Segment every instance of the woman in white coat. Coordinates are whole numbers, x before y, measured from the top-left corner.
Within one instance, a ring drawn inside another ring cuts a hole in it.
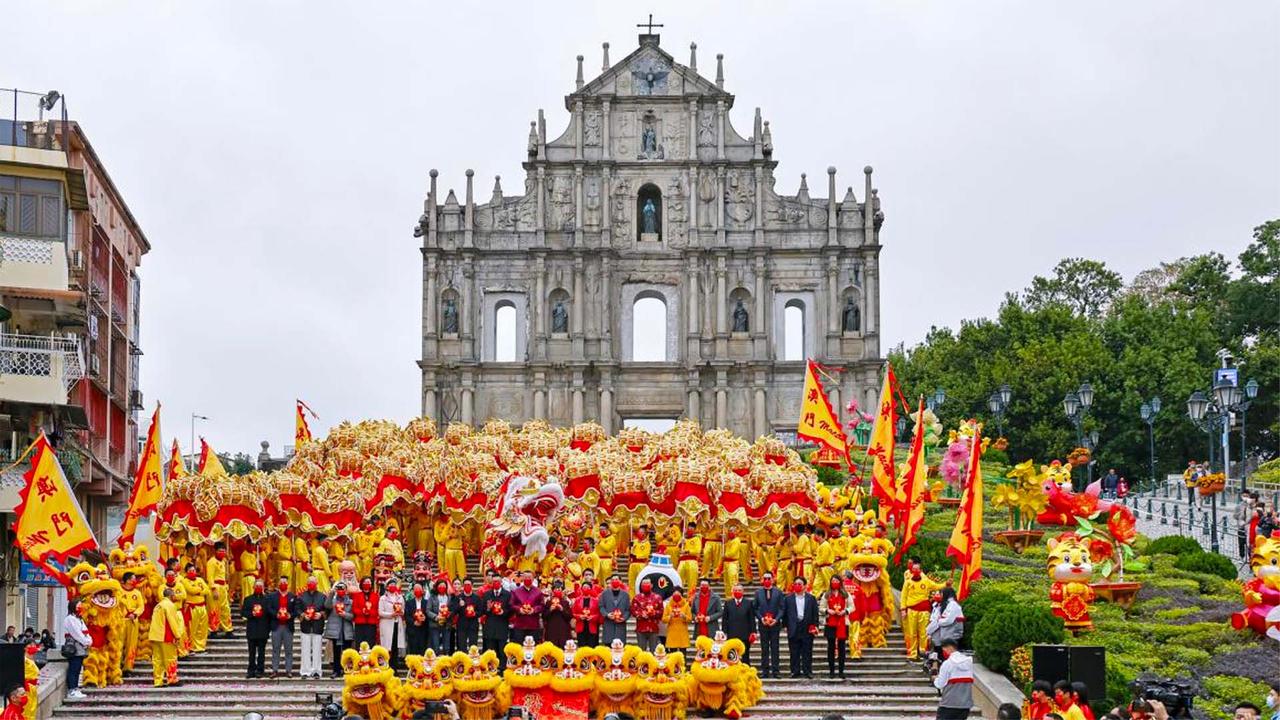
[[[392,579],[387,583],[385,591],[381,596],[379,602],[379,644],[390,652],[392,668],[400,669],[398,651],[405,642],[404,608],[405,600],[396,580]]]

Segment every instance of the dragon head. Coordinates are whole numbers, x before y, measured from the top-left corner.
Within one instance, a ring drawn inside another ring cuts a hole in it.
[[[369,647],[367,643],[362,643],[358,650],[349,648],[342,652],[341,663],[344,673],[344,700],[348,712],[355,712],[360,707],[373,706],[391,702],[397,689],[395,675],[390,666],[390,656],[387,650],[380,646]]]

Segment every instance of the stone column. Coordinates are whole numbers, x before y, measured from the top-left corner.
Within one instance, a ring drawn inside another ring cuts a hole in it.
[[[427,259],[424,320],[424,330],[426,335],[434,336],[436,332],[436,307],[438,295],[437,282],[436,258],[432,256]]]
[[[755,304],[754,311],[755,317],[751,329],[754,335],[763,335],[767,332],[766,291],[766,264],[764,256],[758,255],[755,259]]]
[[[534,319],[534,328],[535,338],[540,340],[545,333],[545,313],[543,308],[546,296],[545,287],[545,258],[539,254],[535,260],[535,290],[534,297],[530,298],[529,307]]]
[[[686,301],[688,305],[688,317],[689,327],[688,331],[690,335],[697,335],[700,331],[699,317],[702,310],[702,304],[700,300],[698,281],[699,274],[698,269],[698,260],[690,257],[688,271],[688,296]]]
[[[754,436],[759,437],[767,433],[768,429],[766,403],[766,390],[762,387],[756,387],[754,393]]]
[[[695,161],[697,157],[697,138],[698,116],[698,101],[694,99],[689,100],[688,121],[688,160]]]
[[[878,282],[878,262],[873,258],[867,265],[865,269],[866,295],[866,303],[863,309],[863,332],[868,333],[874,333],[878,331],[879,325]]]
[[[717,145],[717,160],[724,160],[725,156],[724,142],[725,134],[725,104],[724,100],[717,100],[716,111]]]
[[[474,173],[472,169],[465,170],[466,184],[466,190],[465,197],[466,201],[464,213],[464,247],[473,247],[474,213],[473,180]]]
[[[583,179],[583,169],[582,165],[576,165],[574,172],[575,220],[574,233],[574,245],[582,245],[584,224]]]
[[[602,256],[601,261],[601,307],[599,316],[601,336],[604,340],[601,347],[602,359],[611,359],[612,349],[612,340],[613,318],[611,313],[613,292],[612,287],[612,273],[610,260],[608,256]]]
[[[701,200],[698,195],[699,169],[697,165],[691,165],[689,173],[690,180],[689,187],[689,246],[697,248],[700,244],[698,240],[698,232],[700,227],[698,210]]]
[[[715,424],[717,428],[727,428],[727,419],[728,406],[727,389],[721,385],[716,388]]]
[[[754,244],[758,246],[765,244],[764,235],[765,220],[764,216],[763,167],[758,165],[754,168],[754,210],[752,222],[754,232],[753,237]]]
[[[608,247],[611,243],[612,188],[610,167],[606,164],[601,171],[601,203],[602,221],[601,246]]]
[[[840,315],[840,301],[838,291],[838,268],[834,258],[827,258],[828,262],[827,271],[827,283],[828,333],[837,333],[841,332]]]
[[[537,180],[536,187],[538,195],[536,199],[536,224],[539,234],[544,233],[546,229],[545,194],[545,168],[537,167]]]
[[[583,157],[583,128],[584,124],[583,109],[583,101],[580,99],[575,102],[573,117],[575,125],[575,160],[581,160]]]
[[[461,390],[461,401],[460,418],[461,422],[469,425],[474,423],[473,389],[464,386]]]
[[[606,386],[600,389],[600,396],[599,400],[600,414],[599,422],[607,435],[613,435],[613,392],[611,388]]]
[[[575,337],[581,337],[583,330],[582,326],[583,310],[583,259],[579,256],[574,259],[572,274],[572,288],[573,296],[571,318],[571,330]]]
[[[701,394],[699,389],[695,388],[688,391],[687,410],[687,417],[701,423]]]
[[[546,390],[540,387],[534,390],[534,418],[541,420],[546,418]]]
[[[716,311],[715,315],[716,321],[716,334],[727,334],[727,294],[726,259],[721,255],[716,258],[715,274],[716,278]]]
[[[584,416],[584,390],[580,387],[574,387],[572,393],[572,414],[571,423],[576,424],[583,422]]]
[[[437,419],[437,405],[436,390],[433,388],[429,388],[424,391],[423,410],[423,416],[434,420]]]
[[[610,101],[606,98],[602,103],[602,157],[605,161],[610,159],[610,134],[611,122]],[[607,211],[606,216],[605,227],[608,228]],[[607,197],[607,193],[602,193],[602,196]],[[604,172],[609,172],[606,166]]]
[[[717,231],[717,242],[723,244],[723,238],[725,210],[725,201],[724,196],[726,169],[723,165],[716,168],[716,199],[715,201],[716,213],[713,224],[714,229]]]

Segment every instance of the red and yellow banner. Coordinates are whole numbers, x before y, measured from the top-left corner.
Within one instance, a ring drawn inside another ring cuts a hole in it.
[[[871,473],[872,477],[871,489],[873,498],[879,501],[879,516],[882,523],[891,515],[896,518],[899,513],[894,454],[894,438],[897,416],[893,393],[897,383],[891,366],[887,365],[882,390],[876,412],[876,417],[866,454],[872,463]]]
[[[163,494],[162,472],[159,446],[160,438],[160,405],[157,404],[135,475],[129,502],[117,541],[120,546],[133,541],[139,519],[154,510],[161,499]]]
[[[204,438],[201,438],[201,453],[199,459],[197,470],[197,474],[203,475],[220,476],[226,476],[227,473],[218,456]]]
[[[314,440],[305,415],[309,412],[313,418],[319,418],[302,400],[296,400],[295,429],[295,446],[300,448],[302,444]]]
[[[924,519],[925,496],[927,487],[927,464],[925,459],[923,414],[925,407],[923,397],[920,397],[916,423],[905,471],[898,483],[898,505],[901,510],[897,519],[900,532],[897,558],[900,560],[915,541]]]
[[[32,448],[31,470],[24,476],[26,483],[19,493],[20,500],[15,512],[17,519],[14,525],[15,543],[28,559],[39,566],[46,567],[49,558],[65,565],[68,559],[87,550],[97,550],[98,544],[68,483],[54,451],[42,432]]]
[[[983,504],[983,481],[981,472],[980,457],[982,453],[981,431],[977,430],[973,436],[962,499],[947,554],[955,560],[960,569],[961,579],[957,592],[957,598],[962,601],[968,596],[971,584],[981,577],[982,558]]]
[[[189,474],[182,457],[177,439],[175,438],[172,443],[170,456],[168,465],[167,480],[171,481],[177,478],[185,477]]]
[[[821,447],[826,447],[843,458],[848,466],[852,468],[848,453],[848,442],[840,422],[832,408],[818,377],[816,364],[810,359],[807,364],[800,415],[796,434],[799,438],[815,442]]]

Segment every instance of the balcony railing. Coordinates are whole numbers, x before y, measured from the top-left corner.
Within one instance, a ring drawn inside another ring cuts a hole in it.
[[[67,151],[59,131],[60,123],[67,123],[65,104],[58,93],[40,93],[4,88],[0,88],[0,145],[38,150]]]
[[[0,398],[23,402],[65,404],[71,387],[84,376],[84,362],[79,338],[73,337],[39,336],[10,334],[0,334]]]
[[[43,238],[0,234],[0,286],[8,287],[49,290],[67,290],[69,277],[65,245],[61,238]]]

